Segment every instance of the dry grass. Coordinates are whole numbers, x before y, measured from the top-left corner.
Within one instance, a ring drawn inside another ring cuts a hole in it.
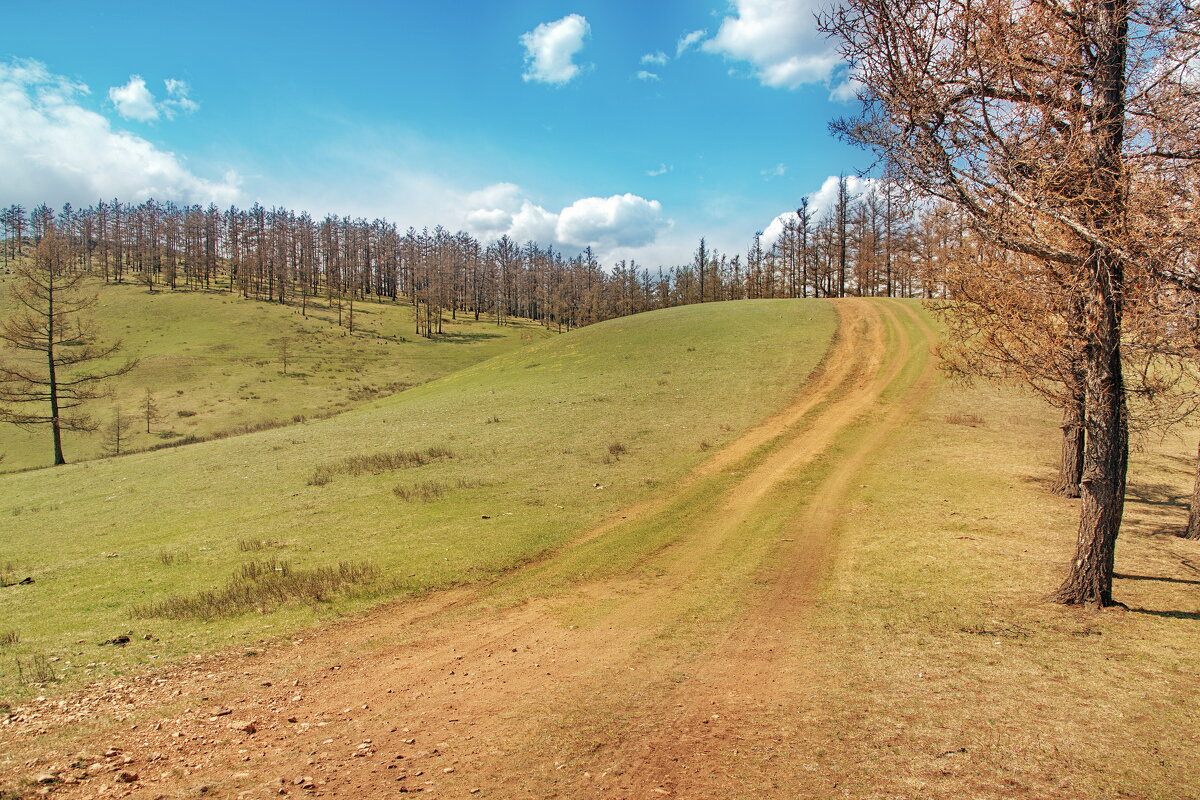
[[[237,615],[250,611],[267,612],[289,602],[324,602],[357,586],[372,582],[379,576],[379,570],[370,563],[339,563],[337,567],[320,567],[312,569],[295,569],[286,561],[268,560],[245,563],[223,588],[187,595],[171,596],[159,602],[135,608],[134,615],[141,617],[163,617],[173,619],[212,619]]]
[[[412,450],[400,450],[353,456],[319,465],[310,476],[307,481],[309,485],[323,486],[331,482],[336,474],[358,475],[374,474],[423,466],[434,461],[453,458],[455,454],[450,449],[440,446],[432,446],[422,451]]]
[[[57,681],[58,677],[49,660],[43,654],[33,654],[25,659],[19,658],[15,659],[18,681],[21,685],[33,685],[51,683]]]
[[[441,498],[447,491],[446,484],[428,481],[409,487],[398,485],[393,488],[393,494],[402,500],[408,502],[432,502]]]
[[[0,634],[0,646],[10,646],[19,643],[20,639],[20,635],[18,631],[14,630],[8,630]]]

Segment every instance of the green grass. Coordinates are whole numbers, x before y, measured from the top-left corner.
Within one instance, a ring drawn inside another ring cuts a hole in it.
[[[150,295],[142,285],[95,285],[100,301],[93,313],[103,341],[124,340],[123,356],[141,359],[138,368],[113,383],[114,396],[93,402],[87,410],[102,426],[110,423],[116,404],[133,420],[128,447],[137,450],[168,443],[185,436],[207,437],[225,432],[335,414],[551,336],[537,325],[520,321],[506,327],[467,318],[446,322],[445,335],[431,341],[413,334],[413,310],[407,303],[375,302],[355,303],[355,334],[337,325],[337,312],[320,299],[311,302],[304,317],[298,305],[278,305],[215,292],[162,290]],[[0,424],[0,469],[12,470],[51,464],[50,432],[45,425],[27,430]],[[103,452],[103,433],[65,433],[64,447],[68,462],[96,458]],[[151,390],[161,418],[147,435],[143,408],[146,388]],[[290,339],[288,373],[284,376],[278,341]],[[0,309],[3,305],[4,283],[0,283]],[[11,358],[11,351],[0,351],[0,357]]]
[[[700,444],[719,447],[790,400],[823,355],[836,323],[830,305],[816,301],[760,301],[684,307],[610,321],[511,352],[327,420],[180,448],[0,477],[0,562],[35,577],[35,585],[0,590],[0,617],[21,639],[0,655],[0,696],[29,691],[15,684],[15,658],[50,657],[65,684],[126,670],[136,665],[282,634],[330,614],[347,612],[377,601],[495,575],[564,543],[611,512],[665,488],[707,456]],[[300,570],[334,566],[343,561],[372,564],[381,575],[364,589],[319,603],[288,603],[266,613],[247,613],[207,620],[134,618],[131,611],[174,596],[193,596],[227,585],[244,563],[262,559],[245,543],[268,542],[273,556]],[[441,448],[453,455],[418,466],[338,474],[322,486],[308,481],[323,464],[389,463],[370,456]],[[99,644],[132,630],[132,642],[122,649]],[[429,498],[415,502],[401,495],[414,489]]]

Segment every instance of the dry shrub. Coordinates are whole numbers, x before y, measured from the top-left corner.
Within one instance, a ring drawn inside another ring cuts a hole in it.
[[[357,585],[369,583],[378,577],[379,569],[370,563],[340,563],[335,567],[320,567],[312,569],[295,569],[286,562],[270,559],[247,563],[221,588],[192,595],[176,595],[156,603],[135,607],[134,614],[140,617],[164,617],[174,619],[209,619],[232,616],[250,611],[264,613],[290,601],[325,602]]]
[[[14,630],[9,630],[0,634],[0,646],[10,646],[19,643],[20,639],[20,635],[18,631]]]
[[[333,476],[337,474],[348,474],[354,476],[365,474],[373,474],[423,466],[435,460],[453,458],[455,453],[446,447],[434,446],[422,451],[396,451],[352,456],[318,466],[308,481],[309,485],[324,485],[332,481]]]
[[[398,485],[393,488],[393,493],[399,498],[407,502],[419,501],[424,502],[432,502],[441,498],[446,492],[445,484],[434,482],[425,482],[409,487]]]
[[[185,563],[191,560],[188,553],[180,551],[168,551],[164,550],[159,553],[158,557],[161,563],[165,565],[172,565],[176,563]]]
[[[699,442],[699,451],[706,451],[711,448],[712,445],[706,440]]]
[[[628,451],[627,447],[621,442],[613,442],[608,447],[608,451],[609,455],[616,459],[619,459],[621,455],[625,455]]]
[[[238,543],[239,550],[246,552],[257,552],[266,549],[280,548],[285,547],[283,543],[271,540],[244,539],[240,539]]]
[[[59,679],[48,659],[43,654],[33,654],[26,662],[17,657],[16,662],[18,677],[18,682],[24,685],[50,683]]]
[[[961,425],[972,427],[978,427],[984,424],[983,418],[975,414],[961,413],[954,413],[946,415],[946,422],[950,424]]]

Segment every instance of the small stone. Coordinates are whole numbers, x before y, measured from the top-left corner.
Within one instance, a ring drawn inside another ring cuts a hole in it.
[[[35,777],[35,782],[41,784],[48,784],[58,782],[58,776],[52,773],[47,772],[39,774]]]
[[[228,707],[218,706],[209,711],[210,716],[215,717],[230,715],[233,712]]]
[[[249,734],[254,734],[257,730],[255,723],[252,721],[236,721],[229,724],[230,729],[243,732]]]
[[[115,779],[117,783],[133,783],[138,781],[139,777],[137,773],[126,771],[122,771],[117,774]]]

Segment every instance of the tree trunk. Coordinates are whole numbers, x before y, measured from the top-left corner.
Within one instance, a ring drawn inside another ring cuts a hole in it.
[[[1093,244],[1087,263],[1090,290],[1084,311],[1087,344],[1085,348],[1085,461],[1081,484],[1082,504],[1075,558],[1068,576],[1054,597],[1058,602],[1102,607],[1115,605],[1112,596],[1115,547],[1123,512],[1128,456],[1128,422],[1121,361],[1121,333],[1125,266],[1121,255],[1108,246]],[[1095,90],[1090,119],[1095,145],[1088,211],[1093,228],[1117,237],[1121,231],[1125,207],[1124,171],[1121,159],[1124,129],[1129,0],[1104,0],[1088,11],[1094,26]]]
[[[1059,475],[1052,492],[1070,498],[1080,498],[1080,485],[1083,475],[1083,467],[1085,450],[1084,405],[1081,399],[1067,408],[1064,413],[1062,426],[1062,448]]]
[[[1188,518],[1187,526],[1182,535],[1185,538],[1193,540],[1200,540],[1200,451],[1198,451],[1197,467],[1196,474]]]

